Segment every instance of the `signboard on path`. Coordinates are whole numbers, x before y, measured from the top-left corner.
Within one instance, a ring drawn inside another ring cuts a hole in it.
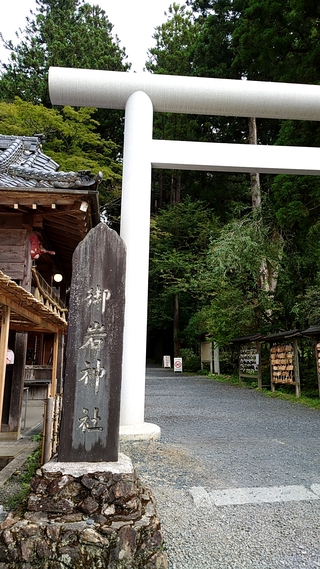
[[[174,358],[174,372],[182,372],[182,358],[178,357]]]

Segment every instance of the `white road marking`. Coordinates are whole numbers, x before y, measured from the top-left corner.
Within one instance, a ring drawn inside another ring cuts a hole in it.
[[[311,490],[320,497],[320,484],[312,484],[311,486]]]
[[[206,506],[210,505],[211,501],[208,492],[202,487],[192,487],[189,491],[194,501],[195,506],[197,507]]]
[[[194,501],[195,507],[200,507],[213,505],[217,506],[234,505],[262,503],[268,503],[294,501],[299,501],[320,500],[320,484],[313,484],[310,490],[301,485],[267,487],[235,488],[208,492],[202,487],[192,487],[189,491]]]

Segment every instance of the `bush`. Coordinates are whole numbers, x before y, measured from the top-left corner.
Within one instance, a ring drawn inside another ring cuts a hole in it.
[[[198,372],[201,368],[201,363],[200,356],[195,355],[191,348],[185,348],[180,350],[180,354],[182,358],[183,362],[183,371],[192,372]]]

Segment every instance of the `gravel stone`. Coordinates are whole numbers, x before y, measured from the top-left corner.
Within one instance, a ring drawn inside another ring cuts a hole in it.
[[[151,487],[157,501],[157,510],[169,558],[169,569],[315,569],[320,567],[320,500],[216,506],[212,502],[197,508],[189,491],[193,487],[202,487],[208,492],[226,489],[301,485],[310,490],[311,485],[320,483],[320,412],[301,405],[266,397],[259,392],[213,381],[203,376],[190,376],[155,367],[147,370],[145,421],[157,424],[161,427],[162,436],[160,441],[129,441],[121,443],[121,451],[130,457],[143,483]]]

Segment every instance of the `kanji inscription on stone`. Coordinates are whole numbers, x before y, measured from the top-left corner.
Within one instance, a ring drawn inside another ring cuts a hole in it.
[[[76,249],[73,256],[73,267],[69,311],[69,324],[66,357],[66,367],[58,460],[64,462],[118,461],[120,399],[125,293],[125,268],[126,256],[125,245],[117,233],[101,222],[96,228],[92,229]]]

